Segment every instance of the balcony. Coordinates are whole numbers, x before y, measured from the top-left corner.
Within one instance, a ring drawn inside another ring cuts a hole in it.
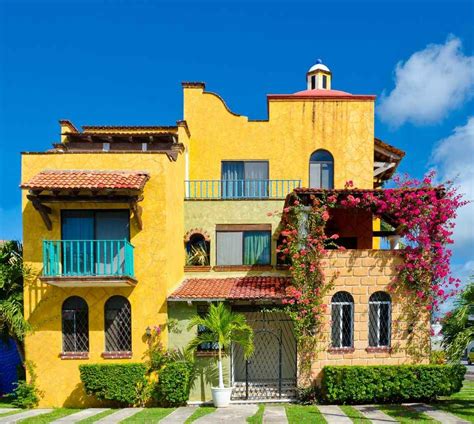
[[[286,196],[295,189],[301,187],[301,180],[185,180],[185,200],[232,200],[285,199]]]
[[[43,245],[43,274],[40,279],[47,284],[62,287],[118,287],[135,286],[136,282],[134,275],[134,247],[126,240],[44,240]]]

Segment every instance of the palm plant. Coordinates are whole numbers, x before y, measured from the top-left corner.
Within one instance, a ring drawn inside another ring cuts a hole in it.
[[[253,342],[253,330],[247,323],[244,314],[234,313],[221,302],[217,304],[211,304],[208,313],[203,317],[197,315],[192,318],[187,330],[200,326],[207,330],[199,333],[195,338],[191,340],[187,348],[190,352],[194,350],[203,343],[211,343],[216,345],[218,349],[219,388],[224,388],[222,365],[222,357],[223,351],[226,352],[232,343],[238,344],[242,347],[245,358],[250,357],[253,352],[254,347]]]
[[[23,343],[24,337],[29,328],[28,322],[24,319],[23,312],[23,282],[24,278],[27,274],[27,269],[24,267],[22,257],[22,247],[20,243],[15,241],[7,241],[0,244],[0,336],[5,339],[11,337],[15,343],[22,361],[24,361],[24,350]]]
[[[443,321],[442,328],[443,340],[442,344],[450,361],[460,361],[464,350],[470,342],[474,340],[474,322],[469,319],[470,315],[474,315],[474,281],[472,281],[460,296],[456,304],[454,311],[447,316]]]
[[[191,246],[190,252],[186,252],[186,265],[197,266],[204,266],[209,265],[209,255],[207,250],[204,245],[198,245],[196,246]]]

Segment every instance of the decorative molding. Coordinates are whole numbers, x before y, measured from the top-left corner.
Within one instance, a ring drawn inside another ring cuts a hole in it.
[[[206,242],[210,242],[211,240],[211,238],[208,232],[205,230],[201,228],[193,228],[189,230],[185,233],[184,240],[185,243],[189,242],[192,236],[196,234],[199,234],[203,236]]]
[[[82,360],[89,359],[89,352],[61,352],[59,356],[60,356],[60,359],[65,360]]]
[[[187,272],[207,272],[211,271],[211,266],[201,266],[187,265],[184,267],[184,271]]]
[[[369,346],[365,349],[367,353],[392,353],[392,348],[388,346],[377,347],[373,347]]]
[[[132,357],[132,352],[130,351],[122,351],[120,352],[104,352],[101,354],[102,358],[107,359],[131,359]]]
[[[352,353],[356,350],[355,349],[354,347],[350,347],[336,348],[332,347],[328,349],[328,353],[333,354],[341,354]]]

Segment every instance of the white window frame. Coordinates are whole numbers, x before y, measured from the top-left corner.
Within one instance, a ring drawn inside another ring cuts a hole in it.
[[[391,347],[391,335],[392,313],[391,301],[372,301],[371,302],[369,298],[368,323],[368,341],[369,347]],[[387,304],[388,306],[388,344],[381,344],[380,341],[380,305]],[[370,311],[370,305],[377,305],[377,320],[375,324],[376,326],[376,332],[377,338],[375,346],[370,345],[371,321],[372,315]]]
[[[333,302],[331,300],[331,321],[333,316],[333,306],[337,306],[341,308],[339,315],[339,321],[337,324],[339,328],[339,338],[340,342],[338,347],[334,345],[334,340],[332,340],[332,330],[331,333],[331,346],[334,348],[353,348],[354,346],[354,302],[337,302],[339,301]],[[351,340],[350,346],[342,346],[343,338],[343,318],[342,307],[345,305],[349,305],[351,310],[350,317],[351,321],[350,330],[350,342]],[[334,325],[334,322],[331,323]]]

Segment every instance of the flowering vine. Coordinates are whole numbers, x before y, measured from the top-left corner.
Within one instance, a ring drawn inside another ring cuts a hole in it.
[[[292,284],[287,293],[288,297],[284,301],[287,312],[294,323],[296,337],[301,347],[306,346],[308,351],[314,351],[315,335],[322,324],[322,318],[327,307],[323,302],[323,298],[333,286],[336,275],[327,281],[323,271],[324,259],[329,253],[328,247],[336,247],[338,234],[328,234],[327,224],[331,216],[331,210],[337,208],[366,210],[392,227],[394,232],[403,239],[403,248],[393,252],[401,258],[395,276],[388,286],[388,291],[399,292],[410,299],[411,317],[412,321],[420,310],[430,311],[439,307],[440,303],[458,293],[459,281],[451,276],[450,267],[451,251],[448,246],[453,243],[452,236],[457,209],[467,203],[451,184],[433,186],[434,173],[430,173],[422,181],[405,178],[394,178],[397,188],[378,190],[362,190],[353,188],[353,183],[349,181],[343,190],[296,189],[288,198],[282,216],[282,241],[277,249],[281,259],[288,258],[291,264]]]

